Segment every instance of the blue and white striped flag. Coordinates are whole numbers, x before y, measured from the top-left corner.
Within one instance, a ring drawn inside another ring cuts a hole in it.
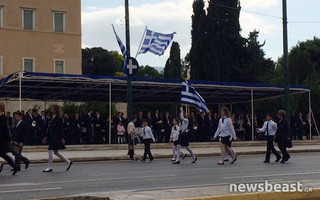
[[[122,53],[124,59],[123,66],[123,71],[127,76],[127,52],[126,48],[119,37],[118,36],[115,30],[113,24],[112,27],[115,34],[116,38]]]
[[[181,94],[181,104],[185,104],[195,106],[202,110],[206,113],[209,111],[205,101],[195,89],[186,81],[182,81]]]
[[[138,54],[142,54],[148,52],[148,51],[154,54],[159,56],[163,55],[168,46],[172,40],[174,36],[175,32],[170,34],[164,34],[152,31],[147,29],[146,32],[143,44],[142,45]]]

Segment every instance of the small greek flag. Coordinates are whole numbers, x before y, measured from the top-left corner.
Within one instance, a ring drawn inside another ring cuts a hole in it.
[[[198,107],[199,109],[204,111],[206,113],[210,110],[208,109],[205,101],[195,89],[186,81],[182,81],[181,94],[181,104],[185,104]]]
[[[154,54],[159,56],[163,55],[168,46],[172,40],[174,36],[175,32],[170,34],[164,34],[152,31],[147,29],[146,32],[143,44],[142,45],[138,54],[142,54],[148,52],[148,51]]]
[[[113,30],[115,34],[116,38],[122,53],[124,59],[123,66],[123,71],[126,75],[127,71],[127,52],[126,48],[119,37],[118,36],[115,30],[113,24],[112,26]]]

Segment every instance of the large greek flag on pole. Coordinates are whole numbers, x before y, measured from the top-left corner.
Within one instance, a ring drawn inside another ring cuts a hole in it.
[[[142,45],[138,54],[142,54],[148,52],[148,51],[154,54],[159,56],[163,55],[168,46],[172,40],[174,36],[175,32],[170,34],[164,34],[157,32],[152,31],[147,29],[146,32],[143,44]]]
[[[186,81],[182,81],[181,94],[181,104],[185,104],[198,107],[198,108],[202,110],[206,113],[210,110],[208,109],[205,101],[195,89]]]
[[[117,34],[115,30],[113,24],[112,27],[115,34],[116,38],[122,53],[124,59],[123,66],[123,71],[126,75],[127,71],[127,52],[126,48]]]

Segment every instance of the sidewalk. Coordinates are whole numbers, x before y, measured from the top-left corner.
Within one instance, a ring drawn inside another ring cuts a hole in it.
[[[73,161],[77,162],[92,161],[120,160],[124,160],[128,159],[127,154],[127,145],[74,145],[72,146],[67,146],[67,150],[62,151],[64,155]],[[234,151],[239,155],[264,154],[266,149],[264,141],[259,141],[255,142],[234,142],[233,147]],[[214,156],[218,156],[220,152],[219,142],[213,142],[211,143],[191,143],[190,146],[198,157]],[[23,155],[29,159],[30,159],[32,163],[40,163],[47,162],[48,157],[47,150],[47,146],[28,146],[23,149]],[[293,141],[293,148],[289,149],[289,152],[295,153],[300,152],[320,152],[320,140],[314,140],[312,141]],[[170,144],[152,144],[151,146],[152,152],[155,158],[168,158],[172,157],[172,152]],[[143,153],[143,145],[139,143],[135,148],[136,157],[141,157]]]

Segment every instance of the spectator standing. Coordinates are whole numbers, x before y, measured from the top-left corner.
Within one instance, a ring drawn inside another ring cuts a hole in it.
[[[125,142],[125,129],[122,121],[119,121],[119,124],[117,126],[117,136],[118,144],[124,144]]]
[[[154,127],[154,131],[156,140],[158,143],[162,143],[163,141],[163,133],[161,129],[162,129],[162,126],[163,122],[162,117],[159,111],[160,110],[156,110],[154,115],[153,117]]]

